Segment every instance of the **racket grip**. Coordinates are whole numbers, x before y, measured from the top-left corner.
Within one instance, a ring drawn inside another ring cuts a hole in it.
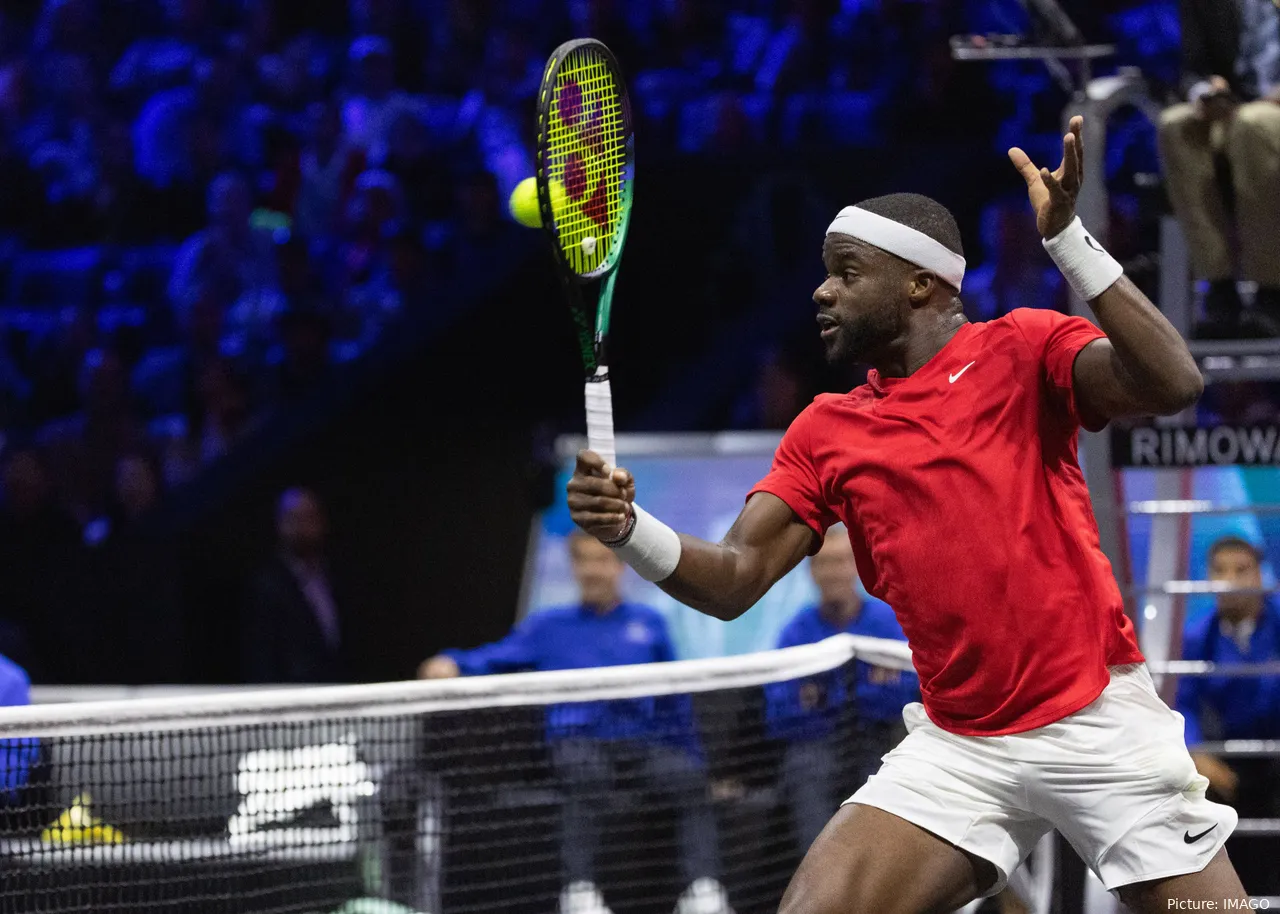
[[[607,370],[603,365],[596,369],[595,375],[587,380],[585,386],[586,413],[588,436],[588,448],[602,457],[610,472],[616,465],[616,453],[614,436],[610,385]]]

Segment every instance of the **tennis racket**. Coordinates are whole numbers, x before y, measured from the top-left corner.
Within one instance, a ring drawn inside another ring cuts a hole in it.
[[[614,286],[625,239],[633,197],[634,140],[629,99],[616,58],[604,44],[594,39],[578,39],[560,45],[549,59],[538,95],[538,132],[536,158],[536,179],[541,223],[551,239],[566,291],[579,341],[586,378],[585,391],[588,444],[611,467],[616,465],[611,396],[606,350]],[[586,305],[585,285],[599,282],[594,316]]]

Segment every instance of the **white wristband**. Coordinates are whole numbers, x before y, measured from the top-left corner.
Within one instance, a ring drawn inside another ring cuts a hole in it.
[[[1077,295],[1085,301],[1093,301],[1123,276],[1123,268],[1085,229],[1078,215],[1062,232],[1042,242],[1046,250]]]
[[[624,542],[611,548],[645,580],[656,583],[666,579],[674,573],[679,562],[682,549],[678,534],[668,526],[645,511],[639,505],[632,503],[634,520],[631,532]]]

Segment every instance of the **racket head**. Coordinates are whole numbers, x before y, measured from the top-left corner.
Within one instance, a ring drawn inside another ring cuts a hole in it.
[[[597,279],[617,267],[624,245],[633,196],[634,166],[634,136],[630,101],[618,62],[608,47],[596,39],[578,39],[561,44],[548,61],[538,96],[538,130],[535,173],[541,219],[563,270],[579,282]]]

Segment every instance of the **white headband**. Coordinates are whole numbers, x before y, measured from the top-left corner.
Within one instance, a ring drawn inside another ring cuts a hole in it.
[[[848,206],[841,210],[827,230],[827,234],[837,233],[852,236],[937,274],[944,281],[960,290],[967,263],[963,256],[952,251],[936,240],[912,228],[882,216],[854,206]]]

